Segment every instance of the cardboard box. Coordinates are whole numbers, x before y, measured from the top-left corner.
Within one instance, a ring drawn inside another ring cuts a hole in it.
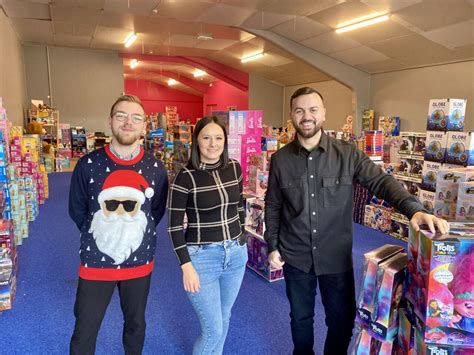
[[[447,132],[447,147],[445,155],[445,163],[460,165],[465,166],[470,165],[474,165],[474,132]]]
[[[450,98],[448,99],[431,99],[429,103],[427,130],[448,131],[463,131],[464,127],[464,119],[467,101],[464,99],[456,99]]]
[[[425,152],[424,159],[428,161],[443,162],[445,161],[445,157],[447,144],[447,136],[446,132],[432,131],[426,131],[426,148]]]
[[[461,182],[459,185],[457,201],[456,212],[456,220],[463,220],[474,221],[474,181],[469,181],[467,182]]]

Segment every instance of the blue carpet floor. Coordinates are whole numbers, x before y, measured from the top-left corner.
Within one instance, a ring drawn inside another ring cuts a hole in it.
[[[30,224],[30,235],[19,248],[19,267],[17,293],[13,309],[0,314],[0,354],[66,354],[74,322],[73,307],[77,282],[79,233],[67,214],[67,201],[70,173],[50,174],[50,197],[41,208],[39,218]],[[292,349],[289,321],[289,308],[284,289],[284,281],[269,283],[251,271],[247,270],[240,293],[235,304],[224,354],[290,354]],[[147,331],[144,354],[190,354],[193,343],[199,332],[199,323],[182,287],[180,270],[165,229],[165,223],[160,223],[156,262],[147,311]],[[121,336],[122,326],[122,316],[116,292],[102,325],[97,344],[97,354],[122,354]],[[356,285],[360,282],[363,253],[386,243],[405,245],[401,241],[359,225],[354,225],[354,257]],[[325,336],[324,318],[321,304],[318,299],[315,322],[316,354],[322,354],[323,343]]]

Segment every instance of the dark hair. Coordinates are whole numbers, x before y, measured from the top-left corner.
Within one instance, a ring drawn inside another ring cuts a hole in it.
[[[115,112],[114,111],[116,106],[121,102],[129,102],[136,103],[141,106],[141,107],[145,113],[145,111],[144,107],[141,101],[137,96],[133,95],[123,95],[117,98],[117,99],[112,106],[110,110],[110,117],[112,117]]]
[[[322,95],[316,90],[310,87],[303,87],[296,90],[291,97],[290,102],[290,109],[292,109],[293,104],[293,100],[300,96],[311,94],[315,93],[316,94],[320,97],[324,105],[324,100]]]
[[[201,162],[200,155],[198,140],[198,136],[202,129],[209,124],[214,123],[218,125],[223,131],[224,135],[224,149],[221,155],[221,160],[222,164],[221,168],[227,167],[229,161],[228,150],[228,140],[226,128],[226,124],[216,116],[207,116],[199,120],[195,126],[193,133],[192,140],[191,154],[190,157],[189,162],[194,169],[199,170]]]

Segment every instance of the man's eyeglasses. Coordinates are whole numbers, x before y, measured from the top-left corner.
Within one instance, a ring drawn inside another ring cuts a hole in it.
[[[126,112],[118,111],[114,113],[113,116],[116,120],[120,122],[126,122],[129,116]],[[144,122],[145,118],[142,116],[138,114],[131,114],[131,119],[133,123],[138,124]]]
[[[117,210],[120,205],[122,205],[125,211],[128,212],[132,212],[135,208],[137,201],[129,200],[120,201],[116,200],[106,200],[104,201],[106,209],[110,212],[113,212]]]

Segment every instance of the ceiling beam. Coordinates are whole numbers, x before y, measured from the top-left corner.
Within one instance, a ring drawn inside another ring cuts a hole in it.
[[[171,56],[149,55],[143,54],[119,53],[119,56],[124,59],[135,59],[145,61],[156,61],[186,64],[195,68],[200,69],[206,72],[210,75],[223,81],[230,85],[235,87],[240,90],[244,91],[248,91],[248,73],[243,72],[206,58],[187,56]]]

